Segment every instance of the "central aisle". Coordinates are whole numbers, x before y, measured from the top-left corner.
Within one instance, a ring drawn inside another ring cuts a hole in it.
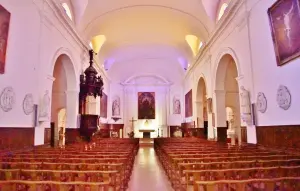
[[[173,190],[169,181],[162,168],[156,155],[153,147],[149,146],[141,146],[135,160],[135,162],[132,174],[131,179],[129,183],[129,191],[173,191]]]

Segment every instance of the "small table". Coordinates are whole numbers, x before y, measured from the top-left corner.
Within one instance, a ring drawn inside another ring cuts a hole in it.
[[[144,130],[146,129],[143,130],[141,129],[138,131],[143,133],[143,138],[151,138],[151,132],[155,132],[155,130]]]

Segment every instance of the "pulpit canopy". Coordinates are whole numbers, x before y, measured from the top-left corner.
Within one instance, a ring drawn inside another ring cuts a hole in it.
[[[93,60],[94,52],[93,50],[89,50],[90,62],[89,60],[90,65],[84,72],[84,74],[81,74],[80,77],[80,98],[83,99],[84,99],[88,96],[94,96],[95,98],[98,96],[102,97],[102,93],[104,82],[103,84],[103,80],[101,76],[97,76],[98,72],[96,70],[93,66]]]

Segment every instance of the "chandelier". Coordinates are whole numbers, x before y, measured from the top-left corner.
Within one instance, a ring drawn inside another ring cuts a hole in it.
[[[79,95],[81,100],[83,100],[88,96],[94,96],[95,98],[98,96],[102,97],[103,84],[104,86],[103,80],[101,76],[97,76],[98,72],[96,70],[93,66],[94,58],[94,52],[93,50],[89,50],[90,62],[89,60],[90,65],[89,66],[84,72],[84,74],[81,74],[80,77],[80,91]]]

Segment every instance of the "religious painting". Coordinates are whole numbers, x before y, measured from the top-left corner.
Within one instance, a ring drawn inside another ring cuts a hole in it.
[[[268,13],[270,22],[272,35],[276,56],[277,61],[277,65],[280,66],[296,58],[300,55],[300,24],[299,26],[300,21],[300,17],[299,0],[279,0],[273,5],[268,9]]]
[[[107,107],[108,101],[108,97],[103,91],[103,95],[101,99],[100,97],[100,117],[107,118]]]
[[[5,72],[5,71],[6,53],[8,37],[10,20],[10,14],[4,7],[0,5],[0,74],[4,74]]]
[[[174,96],[173,99],[173,114],[181,114],[181,106],[180,97],[178,96]]]
[[[193,115],[193,111],[192,96],[192,90],[190,90],[185,96],[185,117],[190,117]]]
[[[113,97],[112,108],[112,116],[120,116],[120,98],[119,96],[115,96]]]
[[[138,92],[138,119],[155,119],[155,92]]]

